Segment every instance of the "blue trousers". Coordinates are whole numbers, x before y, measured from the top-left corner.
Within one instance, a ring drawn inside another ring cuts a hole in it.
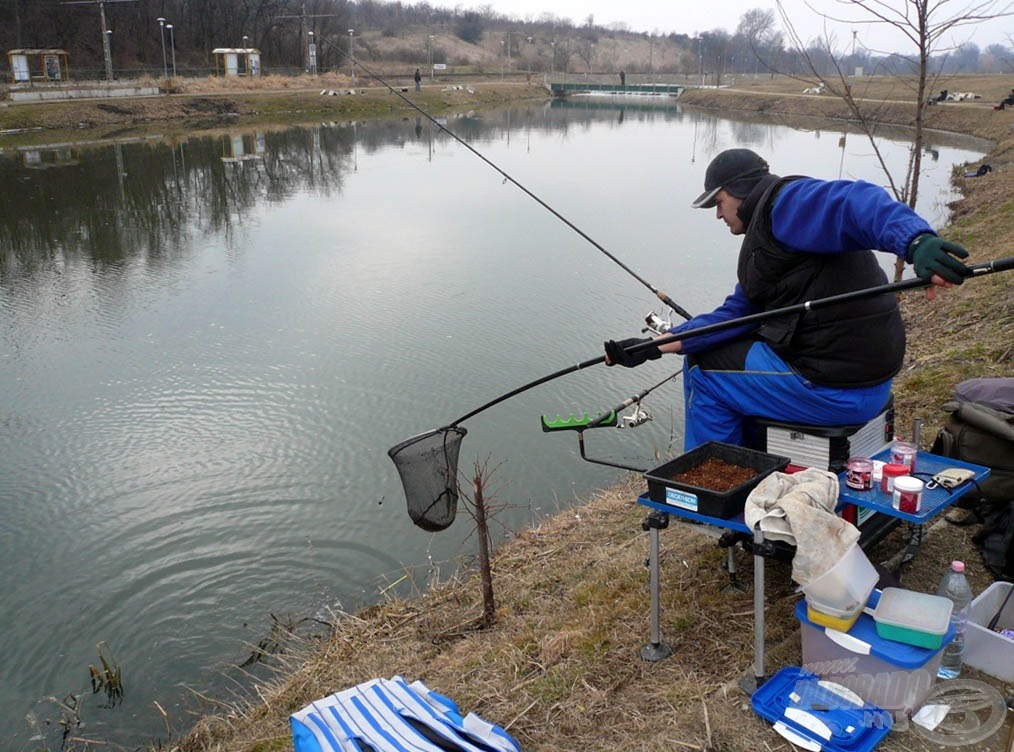
[[[687,356],[684,365],[685,428],[684,452],[710,441],[718,441],[743,446],[745,425],[754,417],[813,425],[847,425],[863,423],[879,414],[889,399],[892,384],[891,380],[874,386],[843,388],[816,385],[798,374],[764,343],[742,341],[701,354]]]

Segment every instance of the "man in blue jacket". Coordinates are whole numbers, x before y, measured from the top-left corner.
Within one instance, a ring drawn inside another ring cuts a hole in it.
[[[906,205],[892,199],[882,188],[863,181],[832,181],[772,175],[762,157],[747,149],[729,149],[718,154],[706,169],[705,190],[692,204],[694,208],[714,208],[733,234],[743,236],[735,289],[718,308],[671,329],[673,333],[887,283],[887,279],[870,248],[890,252],[912,264],[918,277],[947,288],[960,283],[971,271],[959,260],[969,256],[963,247],[938,237],[929,224]],[[606,364],[632,367],[667,353],[684,353],[685,452],[710,440],[742,445],[747,419],[757,417],[815,425],[845,425],[865,422],[879,413],[889,398],[892,380],[902,366],[906,336],[895,296],[886,294],[657,346],[626,350],[651,340],[633,339],[605,342]]]

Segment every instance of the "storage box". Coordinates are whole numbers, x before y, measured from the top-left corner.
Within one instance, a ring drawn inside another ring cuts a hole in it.
[[[788,456],[793,464],[838,472],[845,469],[848,458],[854,456],[869,457],[890,443],[894,435],[893,397],[882,412],[864,424],[832,427],[802,425],[763,419],[755,419],[759,431],[758,446],[765,451]]]
[[[966,642],[964,657],[964,663],[989,675],[1008,683],[1014,683],[1014,641],[990,630],[987,625],[1000,608],[1014,584],[1006,582],[995,582],[974,598],[970,606],[965,638]],[[1014,595],[1012,595],[996,624],[997,629],[1014,629]]]
[[[893,720],[887,711],[867,703],[839,685],[819,678],[796,667],[783,667],[752,694],[751,703],[756,713],[773,724],[774,730],[797,747],[810,750],[817,749],[826,752],[871,752],[891,730]]]
[[[877,635],[874,619],[864,612],[847,633],[814,625],[807,617],[805,601],[800,600],[796,607],[796,615],[801,625],[803,668],[823,678],[833,680],[854,692],[866,702],[892,712],[896,718],[910,715],[919,708],[935,683],[943,649],[926,649],[884,639]],[[953,626],[949,626],[943,641],[944,646],[953,638]],[[872,606],[878,601],[880,593],[875,590],[870,597]]]
[[[900,588],[884,588],[873,615],[878,635],[886,639],[926,648],[935,649],[940,648],[949,626],[953,603],[947,598]]]
[[[708,442],[644,474],[648,482],[649,497],[652,501],[672,505],[701,515],[722,518],[731,518],[742,512],[747,497],[763,478],[773,472],[785,469],[789,462],[787,458],[719,442]],[[688,472],[712,458],[734,465],[754,470],[756,475],[730,490],[721,492],[675,481],[671,477]]]

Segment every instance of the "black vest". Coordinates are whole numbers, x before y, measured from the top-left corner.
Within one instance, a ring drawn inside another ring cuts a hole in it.
[[[876,385],[894,376],[901,369],[905,348],[905,330],[894,294],[884,294],[803,313],[779,317],[761,325],[757,334],[783,359],[802,375],[817,384],[835,387],[854,387]],[[774,238],[771,229],[771,208],[781,188],[796,177],[762,181],[744,203],[746,207],[754,206],[741,248],[738,264],[738,280],[750,301],[765,311],[888,283],[887,278],[871,250],[829,254],[789,252]]]

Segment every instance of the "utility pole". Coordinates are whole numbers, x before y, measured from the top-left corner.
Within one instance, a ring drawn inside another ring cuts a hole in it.
[[[65,0],[60,4],[69,5],[98,5],[99,9],[100,17],[105,74],[106,80],[111,82],[113,78],[112,64],[110,42],[109,38],[112,31],[108,29],[104,10],[105,3],[135,2],[139,0]]]

